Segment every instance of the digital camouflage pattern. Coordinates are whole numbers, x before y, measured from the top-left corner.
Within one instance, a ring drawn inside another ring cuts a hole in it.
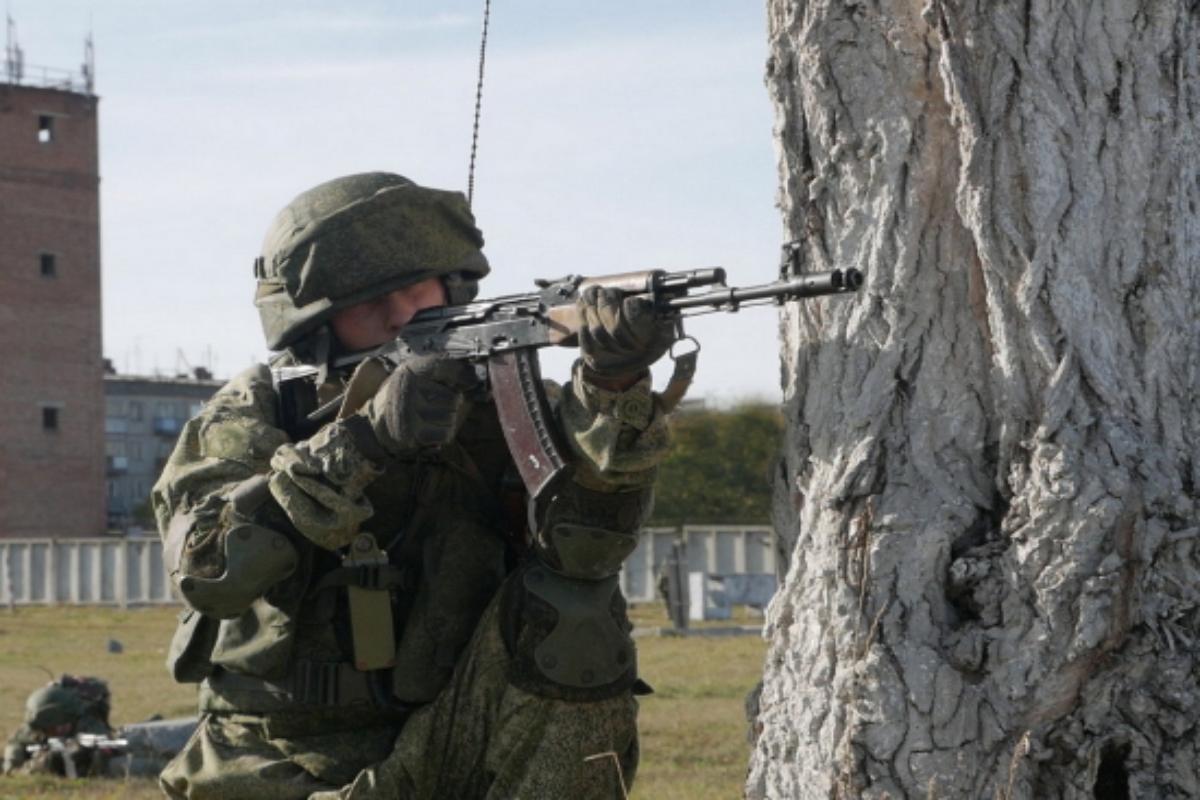
[[[163,775],[163,788],[175,797],[304,797],[311,791],[344,789],[352,797],[620,797],[613,758],[582,761],[595,753],[615,752],[627,781],[636,769],[636,667],[620,592],[609,610],[615,635],[630,643],[625,673],[605,684],[578,689],[549,685],[534,662],[538,647],[553,626],[553,614],[524,591],[520,571],[511,575],[514,535],[519,524],[504,508],[512,464],[491,401],[477,398],[453,446],[382,461],[368,455],[350,423],[332,423],[304,442],[291,442],[276,418],[277,399],[267,367],[255,367],[229,382],[186,427],[152,495],[167,550],[179,552],[179,573],[217,578],[224,573],[224,538],[239,520],[231,498],[246,483],[267,475],[271,500],[253,513],[256,525],[288,533],[300,556],[298,569],[236,618],[217,620],[186,611],[172,648],[170,667],[181,680],[203,680],[200,691],[201,728]],[[668,443],[664,415],[646,377],[624,393],[596,389],[582,380],[578,364],[570,387],[555,392],[560,426],[581,467],[546,513],[608,529],[635,529],[650,511],[650,486]],[[286,683],[300,664],[327,664],[345,660],[338,591],[313,586],[337,564],[336,550],[362,531],[370,531],[398,563],[397,656],[392,676],[394,696],[417,709],[410,714],[375,707],[359,698],[339,704],[300,701],[271,688]],[[563,570],[553,541],[538,539],[532,544],[541,561]],[[456,788],[438,783],[456,775],[468,782]]]
[[[479,281],[490,269],[480,249],[484,243],[463,193],[427,188],[392,173],[366,173],[337,178],[301,193],[278,214],[268,231],[255,269],[257,284],[256,301],[268,346],[275,351],[289,346],[316,330],[339,309],[431,277],[454,277],[447,283],[451,303],[463,303],[473,297]]]
[[[337,792],[317,794],[313,800],[388,798],[567,798],[574,800],[597,800],[622,797],[619,785],[632,783],[637,764],[636,702],[629,693],[597,701],[574,701],[541,697],[510,683],[515,667],[502,638],[502,603],[500,599],[488,609],[450,685],[432,703],[420,709],[406,724],[390,755],[379,764],[360,774],[353,784]]]
[[[254,797],[266,800],[400,798],[562,798],[597,800],[621,797],[620,784],[631,785],[637,765],[636,702],[629,693],[599,701],[575,702],[536,696],[509,683],[513,663],[501,638],[500,603],[496,602],[485,615],[449,686],[410,718],[396,737],[396,727],[383,726],[306,736],[275,737],[257,716],[209,715],[182,757],[163,772],[162,781],[171,796],[206,798]]]

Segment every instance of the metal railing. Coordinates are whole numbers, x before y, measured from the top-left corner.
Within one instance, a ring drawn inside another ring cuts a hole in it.
[[[4,82],[16,85],[61,90],[84,94],[92,94],[94,90],[93,83],[86,71],[79,71],[36,65],[30,65],[6,59]]]
[[[0,605],[45,605],[68,604],[105,605],[121,607],[178,603],[165,572],[161,542],[155,537],[74,539],[0,539]],[[657,575],[674,542],[681,539],[686,545],[689,571],[713,574],[775,573],[775,533],[769,526],[712,526],[690,525],[679,528],[649,528],[642,531],[638,544],[622,569],[620,584],[630,602],[652,602],[657,600]]]

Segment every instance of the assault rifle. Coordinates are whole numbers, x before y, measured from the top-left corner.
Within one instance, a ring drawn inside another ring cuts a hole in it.
[[[626,294],[649,295],[659,315],[678,320],[679,340],[690,339],[697,349],[681,355],[671,354],[677,368],[666,393],[681,397],[694,371],[699,345],[682,333],[682,318],[700,313],[733,312],[745,306],[772,303],[857,291],[864,278],[857,269],[796,274],[800,248],[795,242],[785,246],[780,281],[743,288],[725,286],[726,272],[721,267],[684,271],[648,270],[588,278],[573,275],[554,281],[537,281],[537,291],[471,302],[465,305],[433,308],[420,311],[393,340],[377,348],[333,358],[333,368],[349,368],[369,358],[381,358],[394,364],[412,356],[436,354],[483,363],[507,443],[530,497],[538,497],[567,469],[543,389],[536,351],[545,346],[577,346],[580,323],[575,302],[583,290],[594,285],[617,289]],[[320,370],[314,366],[276,367],[275,376],[282,398],[294,395],[284,389],[288,383],[316,376]],[[320,425],[337,411],[344,398],[338,397],[312,410],[284,408],[284,414],[299,414],[311,424]]]
[[[30,757],[45,752],[55,753],[61,757],[65,776],[69,778],[79,777],[78,768],[75,762],[76,754],[80,751],[103,751],[110,754],[122,752],[129,747],[128,739],[122,738],[113,738],[103,734],[79,733],[66,738],[54,737],[47,738],[44,743],[30,744],[25,747],[26,752]]]

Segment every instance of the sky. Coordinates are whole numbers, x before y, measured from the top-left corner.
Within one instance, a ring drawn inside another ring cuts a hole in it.
[[[344,0],[338,3],[151,0],[6,0],[27,65],[78,69],[89,30],[94,38],[100,133],[104,351],[121,373],[166,373],[205,364],[223,378],[267,357],[253,300],[252,264],[271,218],[296,194],[339,175],[378,170],[397,172],[425,185],[466,191],[483,0]],[[482,285],[481,297],[530,290],[535,278],[605,274],[645,268],[684,269],[723,265],[733,286],[774,280],[782,241],[770,104],[762,80],[767,53],[765,3],[748,0],[553,0],[495,0],[490,24],[474,202],[493,272]],[[703,347],[691,396],[722,404],[779,397],[778,314],[769,307],[696,318],[686,325]],[[573,353],[545,350],[542,359],[546,377],[565,378]],[[660,388],[670,370],[662,364],[654,370]]]

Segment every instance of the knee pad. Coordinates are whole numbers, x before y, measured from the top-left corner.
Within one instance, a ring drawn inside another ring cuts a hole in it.
[[[531,530],[535,530],[534,547],[539,559],[557,573],[586,581],[598,581],[617,574],[623,562],[636,547],[640,528],[652,506],[652,491],[648,489],[608,493],[591,490],[568,481],[545,505],[531,503]]]

